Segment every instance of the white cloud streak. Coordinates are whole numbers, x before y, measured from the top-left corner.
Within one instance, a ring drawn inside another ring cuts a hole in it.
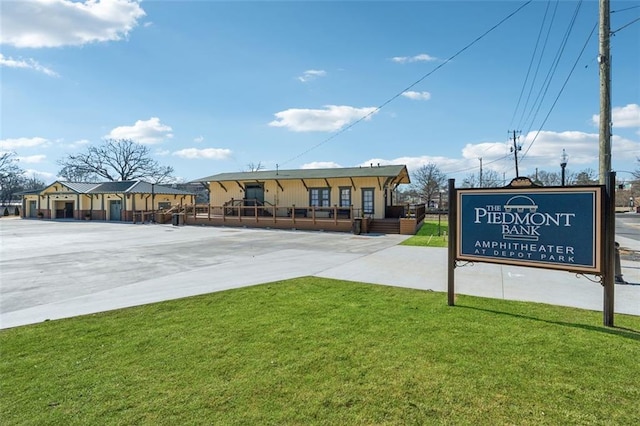
[[[305,132],[316,131],[327,132],[336,131],[356,121],[364,118],[368,121],[377,111],[377,107],[369,107],[359,108],[348,106],[325,105],[324,109],[296,109],[294,108],[279,112],[274,114],[277,119],[267,124],[272,127],[282,127],[297,132]]]
[[[391,59],[393,62],[405,64],[403,63],[425,62],[429,62],[436,61],[439,59],[423,53],[413,56],[404,56],[392,57]]]
[[[407,91],[402,93],[402,97],[403,96],[409,99],[416,100],[429,100],[431,97],[431,93],[426,91],[419,92],[415,91]]]
[[[315,70],[311,69],[313,70],[308,70],[304,71],[302,75],[296,78],[300,81],[303,82],[307,82],[315,79],[319,77],[323,77],[327,75],[326,71],[322,70]]]
[[[29,148],[48,146],[51,142],[49,140],[41,137],[26,138],[12,138],[0,140],[0,150],[7,151],[11,151],[16,149]]]
[[[333,168],[339,168],[343,167],[339,164],[335,162],[329,162],[313,162],[304,164],[299,168],[304,169],[314,169]]]
[[[30,58],[26,59],[14,59],[11,57],[6,57],[0,53],[0,66],[4,67],[13,68],[31,69],[45,74],[52,77],[57,77],[59,76],[55,71],[40,64],[35,60]]]
[[[192,148],[187,148],[177,151],[173,152],[172,155],[187,159],[206,159],[223,160],[231,157],[232,151],[228,149],[214,148],[206,148],[202,149]]]
[[[139,120],[132,126],[120,126],[115,128],[107,135],[104,137],[112,139],[129,139],[142,144],[154,144],[161,143],[164,139],[169,139],[173,137],[172,130],[170,126],[162,124],[158,117],[152,117],[147,121]]]
[[[36,155],[26,156],[18,156],[17,158],[19,162],[24,163],[32,164],[39,163],[43,162],[46,158],[46,155],[40,154]]]
[[[623,107],[614,107],[611,111],[613,127],[624,128],[640,127],[640,105],[636,104],[629,104]],[[594,114],[591,119],[595,125],[599,125],[599,114]]]
[[[78,46],[89,43],[121,40],[127,36],[145,14],[138,1],[132,0],[73,1],[69,0],[23,0],[19,1],[3,1],[0,17],[0,26],[3,30],[0,34],[0,44],[6,44],[21,48],[38,48],[74,45]]]

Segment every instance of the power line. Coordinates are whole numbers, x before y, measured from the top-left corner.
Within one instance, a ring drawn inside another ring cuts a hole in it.
[[[443,171],[444,174],[449,175],[453,175],[476,169],[478,167],[476,166],[472,166],[467,168],[451,171]],[[503,160],[510,156],[510,154],[506,155],[487,162],[483,162],[484,167],[485,166]]]
[[[437,66],[432,70],[401,91],[396,94],[384,102],[373,110],[357,120],[341,129],[332,135],[299,154],[279,164],[284,165],[301,157],[323,145],[334,139],[338,136],[375,114],[387,105],[399,97],[405,92],[417,85],[440,69],[481,40],[516,14],[534,0],[528,0],[496,24]]]
[[[529,113],[526,121],[528,121],[531,116],[531,112],[534,112],[529,125],[525,134],[528,134],[533,125],[548,91],[561,59],[576,21],[582,2],[581,0],[577,5],[569,25],[565,33],[555,57],[544,81],[542,90],[538,94],[534,102],[533,106],[537,105],[537,107]]]
[[[518,123],[517,128],[522,128],[525,120],[524,119],[535,84],[545,51],[551,34],[551,30],[555,21],[556,14],[558,9],[559,1],[557,0],[554,8],[545,39],[536,68],[527,97],[525,104],[522,110],[520,118]],[[530,116],[530,114],[526,117]]]
[[[639,17],[634,20],[621,27],[616,30],[611,32],[611,33],[609,34],[614,35],[621,30],[631,25],[636,22],[640,21],[640,17]]]
[[[615,10],[610,12],[611,14],[615,13],[629,10],[633,9],[640,8],[640,5],[634,5],[636,6],[631,6],[626,8]]]
[[[532,54],[531,58],[523,84],[519,95],[518,100],[511,119],[509,126],[510,128],[515,117],[520,105],[521,100],[529,78],[532,66],[534,62],[540,41],[541,36],[544,28],[547,16],[549,10],[550,2],[547,1],[545,11],[537,38],[534,50]]]
[[[596,29],[598,24],[596,23],[593,27],[582,48],[572,67],[563,84],[560,90],[538,130],[532,141],[529,144],[523,155],[521,157],[521,161],[524,159],[536,140],[541,131],[554,108],[563,92],[578,63],[580,60],[588,44]]]

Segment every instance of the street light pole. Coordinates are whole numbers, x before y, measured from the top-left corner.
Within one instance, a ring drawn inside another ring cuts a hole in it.
[[[568,156],[566,153],[565,149],[563,149],[560,166],[561,166],[561,185],[565,187],[565,170],[568,160]]]

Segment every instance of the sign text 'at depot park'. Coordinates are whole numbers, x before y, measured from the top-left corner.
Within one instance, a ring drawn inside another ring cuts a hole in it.
[[[602,272],[601,257],[601,230],[602,200],[601,187],[573,187],[569,188],[535,188],[517,189],[469,190],[461,189],[457,191],[458,202],[457,221],[457,259],[538,267],[597,274]]]

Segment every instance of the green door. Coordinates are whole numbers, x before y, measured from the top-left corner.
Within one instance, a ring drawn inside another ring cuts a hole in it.
[[[256,205],[260,206],[264,204],[264,188],[263,184],[259,183],[253,184],[245,184],[245,205],[252,206]]]
[[[110,213],[109,220],[112,221],[121,221],[121,217],[122,201],[120,200],[111,200],[109,203],[110,210],[109,208]]]
[[[37,216],[37,201],[30,200],[29,203],[29,217],[33,218]]]

